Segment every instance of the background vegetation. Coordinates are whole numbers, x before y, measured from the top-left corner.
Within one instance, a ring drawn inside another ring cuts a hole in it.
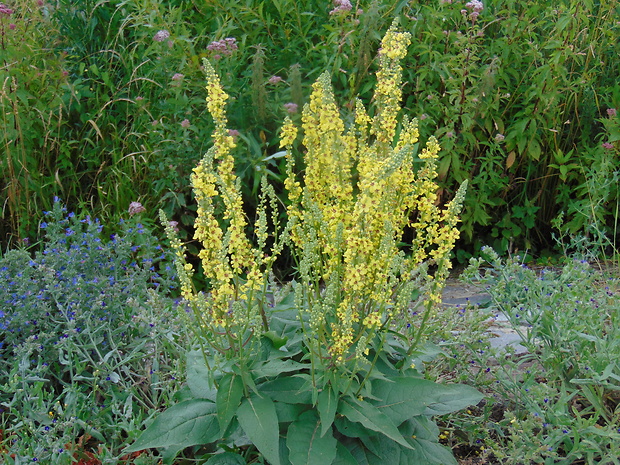
[[[36,213],[50,208],[53,195],[60,195],[69,205],[104,219],[117,219],[132,200],[143,203],[152,219],[159,206],[189,229],[193,219],[186,180],[190,171],[210,143],[211,123],[204,110],[204,78],[199,59],[206,55],[214,61],[232,100],[228,108],[232,127],[238,128],[236,157],[248,206],[256,206],[259,178],[266,172],[274,180],[281,179],[277,129],[287,113],[298,114],[309,93],[309,86],[323,70],[331,71],[338,100],[370,99],[378,42],[395,16],[414,39],[405,62],[404,103],[407,111],[421,120],[422,138],[434,133],[444,148],[441,157],[442,198],[448,200],[463,179],[470,179],[459,251],[461,260],[485,243],[501,252],[527,249],[541,255],[551,252],[553,220],[564,215],[557,225],[566,232],[617,239],[619,121],[620,95],[617,38],[620,33],[618,2],[539,2],[532,4],[503,0],[474,8],[476,2],[395,2],[359,1],[350,9],[324,1],[272,2],[168,1],[20,0],[7,3],[13,14],[1,14],[0,104],[2,108],[0,175],[0,236],[5,244],[38,237]]]

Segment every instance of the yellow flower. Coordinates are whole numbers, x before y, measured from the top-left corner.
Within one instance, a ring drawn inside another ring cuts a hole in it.
[[[286,116],[283,126],[281,130],[280,143],[280,148],[289,147],[292,145],[297,135],[297,129],[289,116]]]

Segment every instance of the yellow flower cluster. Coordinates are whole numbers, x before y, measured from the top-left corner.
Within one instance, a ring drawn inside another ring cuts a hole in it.
[[[324,332],[328,352],[337,364],[351,356],[359,357],[368,352],[367,346],[374,334],[392,318],[394,309],[405,310],[406,303],[395,291],[395,287],[408,281],[413,268],[429,257],[444,265],[458,235],[456,226],[464,189],[443,212],[437,207],[436,160],[440,148],[435,138],[431,138],[419,156],[425,163],[417,172],[414,168],[414,146],[418,141],[418,122],[405,117],[399,127],[397,117],[400,110],[402,71],[399,61],[405,56],[410,40],[410,34],[399,32],[394,24],[382,41],[375,94],[376,111],[371,119],[360,101],[356,102],[354,124],[347,128],[335,103],[328,75],[324,73],[314,85],[309,104],[305,106],[302,117],[304,135],[303,144],[306,149],[304,187],[295,179],[291,151],[296,134],[289,119],[282,132],[282,146],[287,148],[288,174],[285,184],[289,194],[289,218],[294,218],[297,224],[293,229],[293,241],[304,257],[316,256],[312,266],[323,280],[333,282],[335,275],[340,283],[339,300],[329,308],[321,303],[320,311],[332,313],[319,318],[316,308],[310,308],[312,330]],[[399,246],[403,230],[408,227],[415,231],[411,258],[405,260]],[[431,303],[436,302],[438,294],[433,291],[429,297]],[[443,273],[434,277],[442,280]]]
[[[402,82],[402,74],[399,62],[406,54],[411,38],[409,33],[398,32],[396,25],[394,22],[382,40],[379,56],[379,69],[377,73],[377,85],[375,91],[375,98],[378,111],[373,119],[373,131],[378,141],[384,144],[391,144],[394,139],[397,123],[397,116],[400,109],[400,103],[402,96],[401,86]]]
[[[246,234],[248,224],[244,214],[239,182],[234,171],[234,159],[230,151],[235,147],[233,138],[228,134],[225,104],[228,98],[214,69],[208,61],[203,61],[207,79],[207,107],[215,122],[213,137],[214,144],[195,168],[191,176],[191,182],[197,204],[197,214],[194,238],[201,243],[202,247],[198,254],[204,275],[210,285],[209,295],[194,290],[192,284],[193,266],[185,262],[185,249],[170,227],[168,231],[172,246],[176,253],[176,268],[181,281],[181,290],[183,298],[190,302],[202,322],[211,334],[224,334],[234,337],[241,336],[234,331],[245,332],[261,320],[255,313],[256,305],[252,302],[264,288],[266,268],[276,258],[267,256],[264,250],[254,248]],[[266,200],[264,200],[259,214],[260,220],[255,230],[259,244],[264,246],[267,239]],[[216,217],[215,211],[222,206],[224,212],[221,218]]]

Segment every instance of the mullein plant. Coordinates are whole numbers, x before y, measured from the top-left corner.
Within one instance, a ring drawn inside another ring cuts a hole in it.
[[[184,300],[188,301],[190,323],[196,328],[200,348],[188,354],[188,396],[159,416],[127,452],[153,447],[166,447],[169,460],[185,447],[217,442],[227,447],[203,449],[241,464],[260,453],[271,464],[352,463],[456,463],[450,451],[438,443],[439,431],[430,416],[454,411],[481,400],[478,392],[465,386],[435,384],[422,376],[424,326],[409,325],[411,312],[424,310],[428,316],[438,308],[441,289],[450,267],[449,254],[459,233],[456,226],[465,191],[464,185],[445,208],[437,207],[436,160],[440,145],[432,138],[416,157],[418,138],[417,120],[405,118],[398,123],[401,94],[401,59],[405,56],[411,36],[392,26],[385,36],[380,50],[374,116],[370,116],[359,100],[349,126],[341,117],[326,73],[317,80],[302,115],[305,171],[301,180],[295,172],[293,149],[299,133],[289,117],[282,128],[281,145],[287,153],[288,222],[281,225],[274,189],[265,183],[252,238],[245,233],[251,229],[245,216],[231,152],[235,140],[229,135],[224,107],[227,97],[211,64],[205,60],[209,110],[215,121],[213,146],[194,170],[191,180],[198,206],[194,238],[203,244],[198,258],[210,292],[194,290],[194,265],[186,261],[183,245],[168,226]],[[275,260],[285,246],[290,246],[298,260],[297,275],[290,284],[279,289],[271,283],[270,272]],[[409,254],[400,248],[404,230],[414,231]]]

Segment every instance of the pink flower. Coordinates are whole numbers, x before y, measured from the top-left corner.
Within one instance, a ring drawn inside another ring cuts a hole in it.
[[[504,141],[505,140],[505,136],[503,134],[499,133],[495,135],[495,140],[498,142]]]
[[[333,15],[341,13],[345,13],[351,10],[352,9],[352,5],[349,0],[334,0],[334,5],[337,7],[335,8],[328,13],[331,15]]]
[[[13,14],[13,10],[3,3],[0,3],[0,15],[4,15],[8,16],[12,14]]]
[[[240,132],[238,130],[234,129],[229,129],[228,132],[229,136],[233,137],[234,138],[238,137],[240,134]]]
[[[465,4],[465,7],[469,9],[474,11],[472,12],[478,12],[483,11],[484,7],[481,1],[477,0],[472,0]]]
[[[162,42],[166,39],[170,37],[170,33],[166,30],[161,30],[157,32],[153,38],[154,41],[158,42]]]
[[[138,202],[136,202],[135,201],[130,203],[128,210],[130,216],[132,216],[143,212],[147,210],[142,206],[142,204]]]
[[[139,96],[135,98],[136,101],[140,101],[144,100],[144,97],[140,96]]]
[[[276,84],[283,81],[283,79],[279,76],[275,75],[271,77],[270,77],[268,81],[271,84]]]
[[[207,47],[208,51],[217,52],[213,58],[218,59],[223,55],[228,56],[238,49],[235,38],[227,38],[220,40],[211,42]]]
[[[190,121],[186,118],[180,123],[183,128],[187,128],[190,127]]]
[[[290,102],[285,104],[284,103],[284,107],[289,114],[292,114],[297,113],[298,109],[298,105],[296,103]]]
[[[175,221],[171,220],[173,221],[169,221],[169,225],[174,230],[172,231],[179,232],[178,223],[179,222]]]
[[[180,73],[175,73],[172,77],[171,79],[174,81],[181,81],[184,77],[184,75]]]
[[[611,118],[615,117],[617,114],[617,110],[614,108],[608,108],[606,111],[608,116]]]
[[[609,150],[614,148],[613,144],[608,142],[604,142],[603,144],[602,142],[602,147]]]
[[[13,30],[17,27],[16,26],[14,23],[10,23],[9,25],[9,29],[12,30]]]

